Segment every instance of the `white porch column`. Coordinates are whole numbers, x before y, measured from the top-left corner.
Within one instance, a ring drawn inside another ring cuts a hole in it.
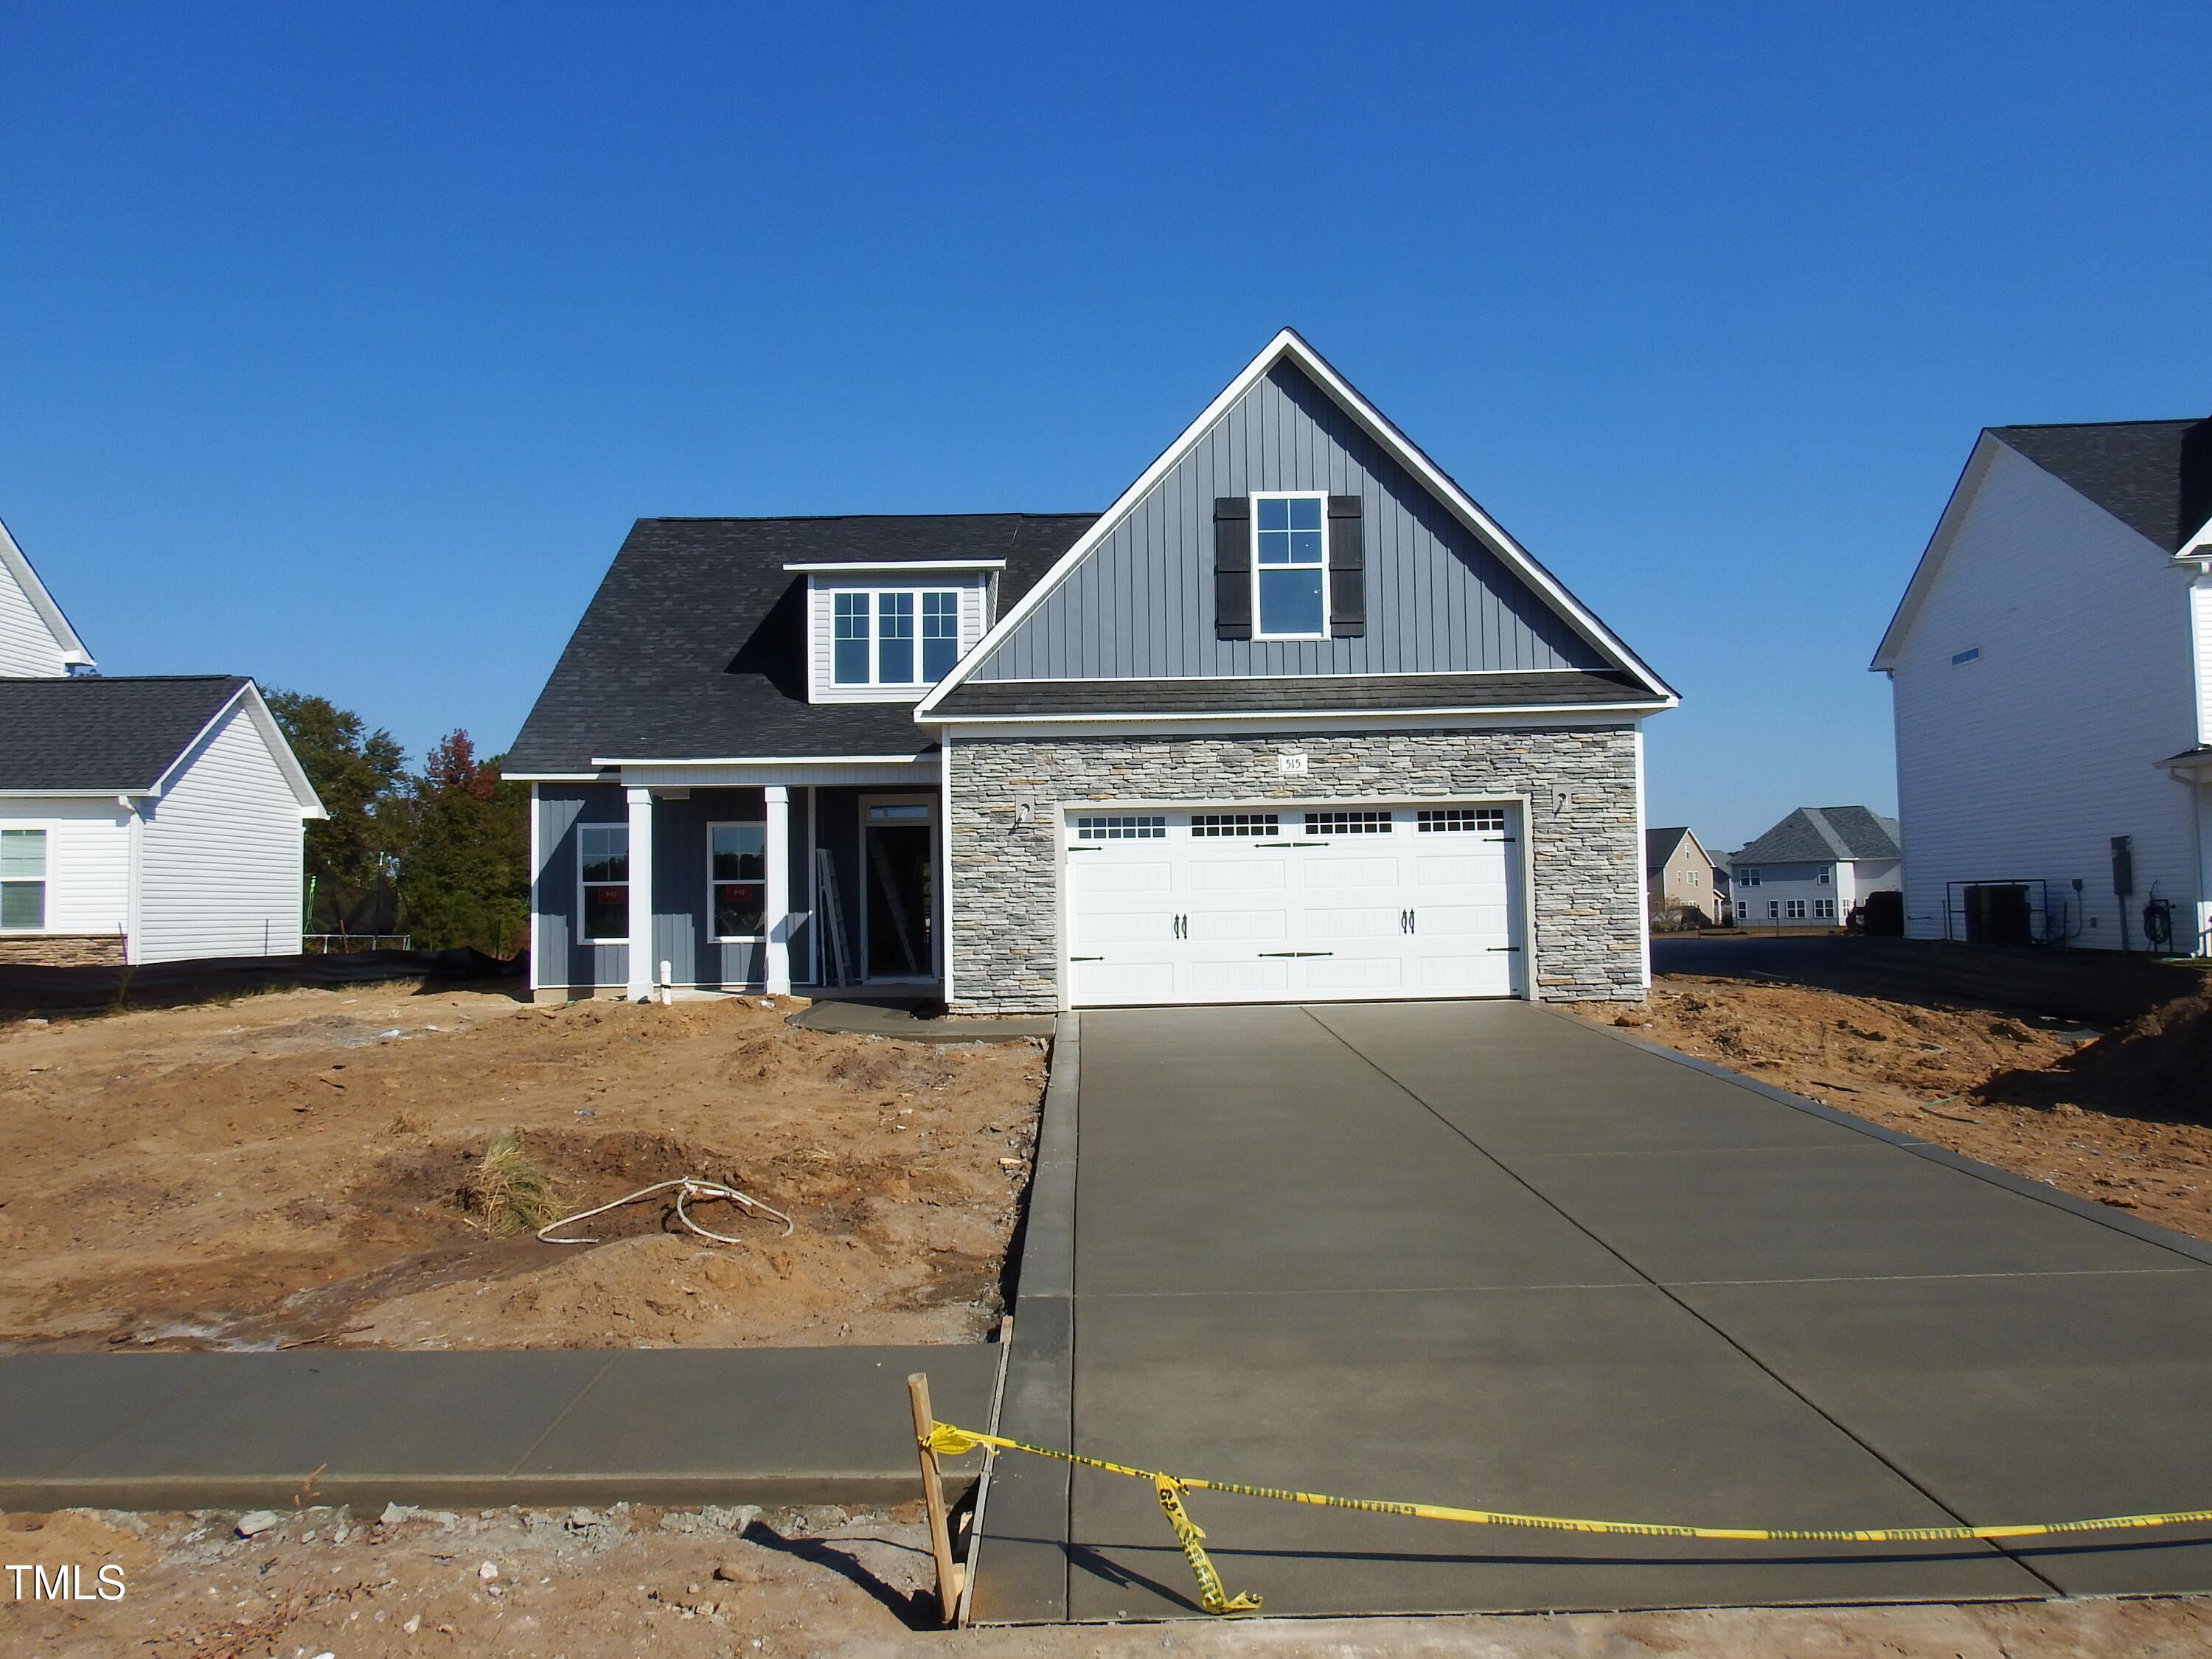
[[[772,994],[788,994],[792,986],[790,965],[790,793],[788,786],[770,784],[764,787],[764,875],[765,991]]]
[[[626,998],[632,1001],[643,1001],[650,997],[654,983],[653,938],[653,796],[649,788],[627,788],[629,842],[628,856],[629,901]]]

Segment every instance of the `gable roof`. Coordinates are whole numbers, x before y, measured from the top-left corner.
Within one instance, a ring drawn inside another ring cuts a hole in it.
[[[1734,863],[1782,863],[1866,860],[1901,859],[1900,826],[1896,819],[1878,815],[1860,805],[1798,809],[1731,857]]]
[[[1875,672],[1889,669],[1998,453],[2008,449],[2051,475],[2169,555],[2180,551],[2212,517],[2212,418],[2138,422],[2010,426],[1984,428],[1979,435],[1869,665]]]
[[[1647,828],[1644,833],[1644,862],[1647,871],[1660,868],[1670,860],[1682,842],[1686,839],[1698,848],[1701,861],[1710,866],[1711,859],[1687,826],[1666,828]]]
[[[55,640],[64,663],[90,667],[94,662],[60,608],[53,600],[4,523],[0,521],[0,570],[12,578]]]
[[[151,792],[193,741],[252,683],[243,677],[211,675],[110,678],[93,676],[32,679],[0,679],[0,792],[30,791]]]
[[[1004,608],[994,628],[915,708],[915,718],[926,723],[968,685],[970,677],[1024,622],[1146,499],[1155,485],[1197,447],[1220,418],[1279,364],[1288,363],[1299,370],[1361,429],[1595,650],[1607,666],[1627,676],[1653,704],[1669,708],[1678,701],[1672,690],[1589,610],[1497,524],[1461,487],[1359,393],[1291,329],[1283,329],[1078,539],[1019,603]]]
[[[2177,552],[2212,515],[2212,420],[2171,421],[1990,428],[1991,434],[2129,526],[2168,553]]]
[[[785,564],[1005,560],[998,576],[1001,606],[1025,593],[1097,515],[1006,514],[787,518],[647,519],[637,520],[604,578],[506,757],[507,775],[590,775],[598,759],[691,759],[912,756],[929,743],[904,702],[810,703],[805,605],[808,579]]]

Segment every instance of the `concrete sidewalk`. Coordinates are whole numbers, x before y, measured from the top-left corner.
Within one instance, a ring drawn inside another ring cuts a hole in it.
[[[2212,1249],[1547,1010],[1506,1002],[1105,1012],[1082,1016],[1080,1060],[1079,1174],[1069,1215],[1053,1216],[1044,1147],[1032,1241],[1066,1224],[1067,1292],[1023,1284],[1003,1431],[1095,1455],[1241,1483],[1597,1518],[1758,1527],[1938,1527],[2212,1506]],[[1191,1502],[1231,1590],[1257,1590],[1275,1614],[1976,1599],[2212,1589],[2212,1528],[2013,1544],[1751,1545],[1473,1528],[1200,1493]],[[980,1620],[1174,1616],[1191,1611],[1191,1578],[1146,1486],[1007,1457],[988,1496],[974,1609]]]
[[[0,1355],[0,1510],[245,1508],[312,1502],[473,1508],[513,1504],[896,1503],[920,1493],[905,1377],[926,1370],[939,1415],[987,1421],[1003,1351],[995,1346],[727,1350],[592,1350],[450,1352],[322,1352]]]

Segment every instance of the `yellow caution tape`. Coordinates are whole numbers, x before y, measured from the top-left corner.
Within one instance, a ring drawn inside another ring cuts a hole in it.
[[[1844,1529],[1716,1528],[1648,1522],[1612,1522],[1340,1497],[1254,1486],[1145,1470],[934,1422],[922,1444],[939,1455],[960,1455],[981,1446],[1034,1455],[1152,1482],[1199,1580],[1204,1610],[1216,1613],[1257,1610],[1258,1595],[1228,1596],[1200,1542],[1206,1535],[1184,1511],[1180,1495],[1189,1490],[1209,1490],[1302,1504],[1471,1523],[1573,1532],[1744,1541],[1839,1541],[1874,1543],[2003,1539],[2212,1522],[2212,1510],[2152,1513],[2084,1520],[1996,1525]]]

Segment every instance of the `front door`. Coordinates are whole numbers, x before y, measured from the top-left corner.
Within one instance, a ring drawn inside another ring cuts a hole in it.
[[[866,802],[863,810],[866,972],[870,980],[933,979],[936,973],[933,923],[934,903],[933,811],[927,802]]]

